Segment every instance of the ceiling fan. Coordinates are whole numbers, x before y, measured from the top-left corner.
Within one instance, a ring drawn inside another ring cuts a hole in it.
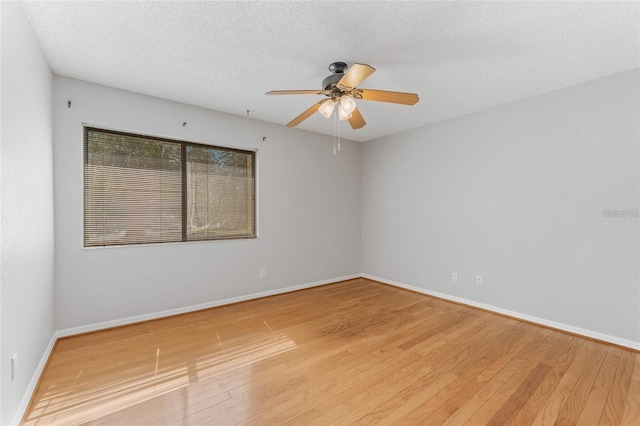
[[[321,90],[282,90],[270,91],[265,94],[270,95],[307,94],[327,96],[327,98],[318,102],[288,123],[286,127],[295,127],[316,112],[320,112],[324,117],[330,118],[337,104],[339,120],[347,120],[353,129],[362,128],[366,123],[358,109],[355,100],[361,100],[385,102],[409,105],[413,105],[418,102],[419,98],[417,94],[400,92],[365,89],[360,89],[356,87],[373,73],[376,69],[366,64],[354,64],[349,68],[345,62],[335,62],[329,65],[329,70],[333,73],[323,80]]]

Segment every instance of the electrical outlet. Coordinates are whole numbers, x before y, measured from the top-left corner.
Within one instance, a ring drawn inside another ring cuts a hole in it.
[[[477,275],[476,278],[476,284],[479,286],[483,286],[483,277],[481,275]]]
[[[11,379],[12,381],[15,379],[17,372],[17,361],[18,355],[16,352],[11,358]]]
[[[453,272],[452,275],[452,281],[453,283],[457,283],[459,282],[458,277],[458,273]]]
[[[266,277],[266,268],[260,268],[259,271],[259,278],[263,279],[264,278]]]

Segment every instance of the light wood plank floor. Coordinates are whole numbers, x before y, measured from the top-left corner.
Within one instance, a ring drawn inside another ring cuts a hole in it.
[[[278,425],[378,424],[479,425],[640,425],[640,353],[627,350],[362,279],[359,279],[60,340],[56,345],[23,423],[30,425],[103,424],[115,425],[234,424]]]

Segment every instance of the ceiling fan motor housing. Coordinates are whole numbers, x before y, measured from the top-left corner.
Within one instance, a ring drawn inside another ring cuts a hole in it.
[[[328,90],[334,87],[340,80],[344,75],[348,67],[346,63],[342,62],[334,62],[329,65],[329,70],[333,73],[322,81],[323,90]]]
[[[343,76],[343,74],[332,74],[324,79],[322,83],[323,89],[324,90],[330,90],[334,88],[336,84],[340,81]]]

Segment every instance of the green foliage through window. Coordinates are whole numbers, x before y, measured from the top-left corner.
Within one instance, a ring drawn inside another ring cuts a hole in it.
[[[98,246],[241,238],[255,238],[255,152],[192,143],[85,127],[84,132],[84,246]]]

